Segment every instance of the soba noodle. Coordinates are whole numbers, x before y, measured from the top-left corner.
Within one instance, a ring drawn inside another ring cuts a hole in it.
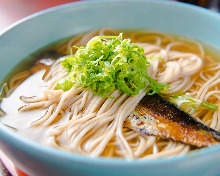
[[[49,127],[49,132],[47,139],[47,145],[64,150],[94,157],[102,156],[109,157],[121,157],[129,159],[139,158],[141,159],[165,157],[185,154],[192,150],[192,146],[170,140],[164,139],[154,136],[142,135],[123,126],[125,119],[131,112],[147,92],[142,89],[138,95],[133,95],[129,96],[123,93],[119,90],[115,90],[109,95],[116,98],[115,99],[94,95],[92,91],[85,87],[79,87],[76,85],[66,92],[62,90],[56,90],[56,84],[58,80],[65,77],[67,73],[58,59],[52,66],[49,72],[43,80],[47,83],[47,88],[43,92],[42,96],[36,97],[29,97],[21,96],[21,100],[28,104],[19,109],[20,112],[35,109],[44,109],[45,113],[41,118],[31,123],[31,127]],[[218,105],[218,110],[214,111],[197,106],[197,111],[190,107],[186,107],[185,111],[189,112],[192,116],[201,121],[205,124],[218,131],[220,130],[220,64],[207,55],[202,45],[194,41],[183,39],[177,39],[170,35],[161,32],[151,31],[136,31],[125,33],[124,36],[129,38],[139,46],[144,48],[144,54],[149,60],[148,75],[156,80],[160,83],[167,83],[171,86],[165,94],[168,96],[179,91],[188,92],[189,96]],[[97,35],[118,35],[118,31],[108,28],[101,28],[75,37],[69,40],[65,40],[59,43],[55,47],[56,51],[65,55],[69,55],[73,46],[85,46],[88,41],[93,37]],[[16,76],[17,80],[11,79],[8,94],[18,85],[23,78],[28,76],[27,71],[20,73],[20,77]]]

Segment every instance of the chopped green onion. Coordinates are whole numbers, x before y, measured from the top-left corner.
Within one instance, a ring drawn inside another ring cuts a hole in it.
[[[215,105],[207,102],[202,102],[201,105],[202,106],[208,109],[215,110],[215,111],[218,110],[218,106]]]
[[[175,94],[173,95],[171,96],[173,97],[169,97],[169,98],[171,102],[176,104],[181,107],[189,106],[193,108],[195,110],[197,110],[197,107],[195,106],[202,106],[204,108],[214,110],[218,110],[218,106],[215,105],[208,102],[203,102],[195,98],[187,96],[182,96]]]
[[[68,75],[63,79],[59,80],[57,84],[56,89],[62,89],[65,91],[69,90],[76,83],[89,88],[94,91],[96,95],[109,97],[108,93],[110,93],[115,89],[119,89],[125,93],[129,95],[136,95],[149,84],[147,92],[150,94],[157,93],[163,90],[164,92],[169,86],[166,84],[161,84],[156,81],[152,78],[147,75],[147,67],[149,67],[149,63],[144,55],[144,49],[131,42],[130,39],[122,39],[122,33],[120,33],[119,36],[97,36],[93,38],[87,43],[86,47],[75,47],[78,49],[75,54],[67,57],[61,60],[63,67],[67,68]]]
[[[166,64],[166,62],[163,58],[155,56],[150,56],[152,57],[148,57],[146,58],[153,59],[159,59],[164,63],[162,64]]]

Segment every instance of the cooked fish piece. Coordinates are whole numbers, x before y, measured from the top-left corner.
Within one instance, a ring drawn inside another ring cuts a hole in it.
[[[126,120],[125,123],[126,126],[133,130],[144,134],[151,135],[159,136],[163,138],[169,138],[175,141],[180,141],[186,144],[189,144],[200,147],[206,146],[210,146],[219,142],[220,142],[220,132],[216,131],[200,122],[184,111],[179,108],[174,104],[165,99],[157,94],[152,95],[146,95],[139,103],[134,110]]]

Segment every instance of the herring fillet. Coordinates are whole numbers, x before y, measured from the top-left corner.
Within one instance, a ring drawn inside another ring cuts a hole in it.
[[[132,112],[125,121],[125,126],[135,131],[140,132],[143,134],[159,136],[159,137],[172,139],[175,141],[179,141],[188,144],[200,147],[210,146],[219,142],[220,142],[220,132],[216,131],[200,122],[184,111],[179,108],[174,104],[165,99],[157,94],[152,95],[147,95],[143,98]]]

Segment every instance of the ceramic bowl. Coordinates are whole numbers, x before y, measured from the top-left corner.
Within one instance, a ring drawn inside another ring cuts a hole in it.
[[[216,48],[220,48],[220,15],[214,12],[198,7],[176,2],[161,1],[133,0],[125,0],[115,1],[110,0],[106,1],[86,1],[70,3],[42,11],[19,21],[2,32],[0,36],[0,81],[22,60],[37,50],[64,38],[105,26],[107,26],[118,29],[154,29],[178,35],[187,36],[198,39],[211,45]],[[72,154],[43,146],[27,139],[21,136],[4,126],[0,124],[0,148],[15,164],[18,168],[31,176],[67,176],[71,175],[90,176],[114,176],[153,175],[167,175],[171,176],[178,175],[216,175],[220,174],[220,145],[199,150],[186,155],[169,158],[164,158],[153,160],[138,160],[128,161],[120,159],[92,158],[76,154]]]

